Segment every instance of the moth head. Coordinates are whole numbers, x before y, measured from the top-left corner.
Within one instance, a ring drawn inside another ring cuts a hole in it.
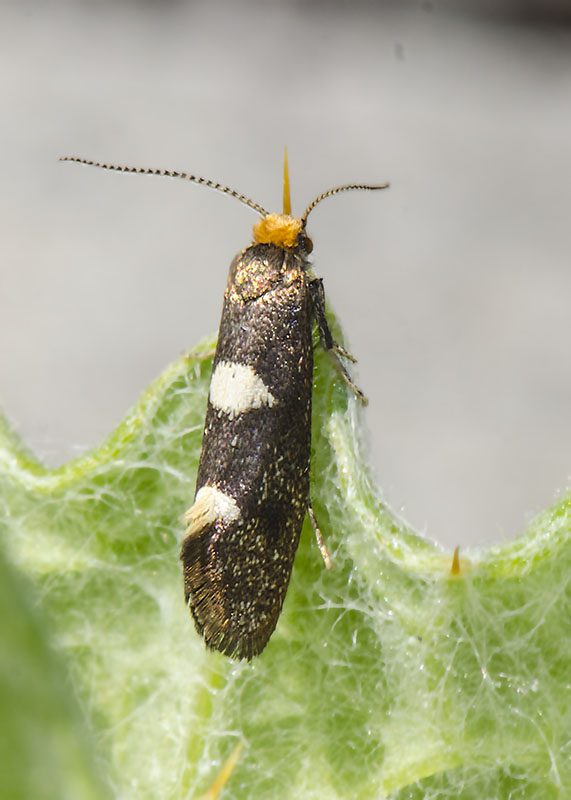
[[[273,244],[286,249],[299,249],[306,253],[312,252],[312,243],[305,233],[305,226],[301,219],[292,216],[287,151],[287,147],[284,152],[283,195],[283,212],[279,214],[268,214],[262,217],[253,227],[254,243],[259,244]],[[307,249],[308,242],[311,247]]]
[[[286,214],[268,214],[260,219],[253,227],[254,239],[254,243],[259,244],[274,244],[280,247],[288,249],[297,248],[303,231],[302,220]]]

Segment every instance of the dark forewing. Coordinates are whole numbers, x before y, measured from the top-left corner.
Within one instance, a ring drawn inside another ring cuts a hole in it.
[[[309,495],[310,427],[313,354],[312,347],[312,313],[304,263],[299,255],[271,245],[257,245],[246,250],[232,265],[223,308],[197,481],[197,494],[204,486],[216,490],[216,510],[201,516],[195,511],[198,501],[188,513],[189,531],[182,548],[186,596],[197,626],[209,646],[234,657],[251,658],[263,650],[276,625],[286,593]]]

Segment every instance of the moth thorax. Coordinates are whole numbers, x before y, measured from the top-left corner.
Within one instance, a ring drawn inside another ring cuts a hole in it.
[[[283,248],[293,248],[297,246],[300,234],[303,228],[302,220],[285,214],[269,214],[260,219],[260,221],[253,226],[254,238],[254,242],[258,244],[274,244]]]

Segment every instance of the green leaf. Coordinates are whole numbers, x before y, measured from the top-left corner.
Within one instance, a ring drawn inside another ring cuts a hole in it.
[[[7,563],[0,563],[0,796],[10,798],[104,798],[108,789],[116,799],[192,798],[205,792],[241,740],[245,746],[223,790],[223,798],[391,798],[395,800],[437,798],[534,800],[571,797],[571,496],[567,495],[536,519],[523,537],[463,558],[459,575],[451,575],[452,556],[415,534],[380,500],[361,452],[361,411],[323,354],[317,353],[314,395],[312,489],[314,506],[333,559],[333,570],[325,570],[310,527],[305,525],[282,617],[264,653],[250,663],[236,663],[205,649],[185,608],[178,555],[184,510],[192,503],[211,363],[207,354],[180,359],[166,370],[107,441],[92,453],[53,471],[38,464],[4,422],[0,427],[0,532]]]

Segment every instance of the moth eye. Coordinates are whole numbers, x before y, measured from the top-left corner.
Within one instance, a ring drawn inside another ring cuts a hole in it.
[[[300,248],[308,254],[312,252],[313,248],[313,243],[310,237],[302,233],[299,238],[299,244]]]

